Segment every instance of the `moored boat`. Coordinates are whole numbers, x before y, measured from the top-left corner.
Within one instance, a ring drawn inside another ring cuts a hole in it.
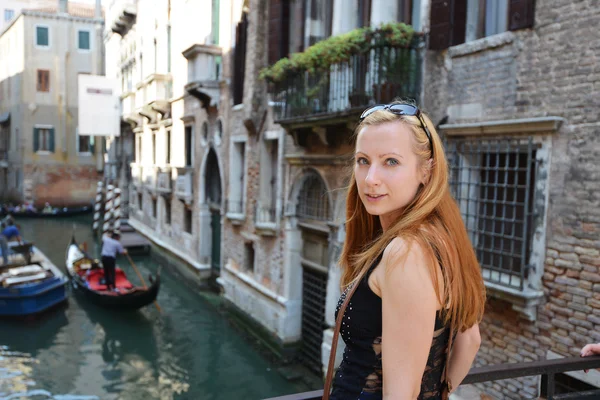
[[[66,252],[66,269],[72,284],[73,289],[81,294],[92,302],[103,307],[119,309],[138,309],[154,302],[158,294],[160,286],[160,271],[155,278],[149,277],[151,285],[146,288],[133,285],[128,279],[125,273],[121,268],[117,267],[115,273],[115,281],[116,291],[109,290],[104,283],[104,273],[100,261],[91,257],[81,249],[73,236]]]
[[[64,274],[44,255],[37,248],[33,247],[33,255],[32,259],[28,256],[25,263],[0,266],[0,316],[26,316],[40,313],[54,306],[67,300],[66,284],[68,281]]]
[[[67,217],[90,213],[93,211],[93,207],[89,206],[83,206],[85,207],[63,208],[52,208],[52,210],[44,211],[36,211],[24,209],[16,211],[13,209],[7,209],[3,208],[0,212],[0,216],[5,216],[9,214],[16,218],[54,218]]]

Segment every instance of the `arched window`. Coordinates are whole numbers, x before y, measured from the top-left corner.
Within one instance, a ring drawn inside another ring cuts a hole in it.
[[[208,126],[207,122],[205,122],[202,124],[201,131],[201,143],[204,147],[205,146],[208,144]]]
[[[310,174],[305,180],[299,192],[297,210],[296,214],[298,218],[309,219],[320,221],[329,221],[331,217],[329,200],[325,184],[319,176],[315,174]]]

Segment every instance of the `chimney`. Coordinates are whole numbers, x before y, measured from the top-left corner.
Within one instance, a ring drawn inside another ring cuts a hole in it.
[[[68,13],[68,0],[58,0],[58,13],[64,13],[64,14]]]
[[[95,11],[95,18],[100,19],[102,18],[102,7],[101,0],[96,0]]]

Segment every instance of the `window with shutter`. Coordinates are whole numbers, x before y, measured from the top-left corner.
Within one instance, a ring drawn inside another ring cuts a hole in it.
[[[49,47],[49,27],[45,26],[36,26],[36,46],[39,47]]]
[[[268,49],[268,61],[271,65],[289,54],[289,34],[290,0],[269,0],[269,26]]]
[[[432,0],[430,11],[430,29],[429,48],[433,50],[440,50],[469,41],[511,30],[515,30],[534,27],[534,20],[535,0],[499,0],[495,1],[483,0]],[[467,8],[469,12],[469,21],[467,24]]]
[[[534,24],[534,20],[535,0],[510,0],[509,9],[508,30],[515,30],[527,28],[532,28]]]
[[[234,53],[234,66],[233,89],[233,97],[234,105],[241,104],[243,101],[243,91],[245,70],[246,52],[247,33],[248,27],[248,18],[247,13],[243,13],[242,20],[236,25],[236,37]]]
[[[38,128],[34,128],[33,131],[33,151],[36,152],[39,150],[39,130]]]
[[[34,128],[34,152],[42,151],[47,152],[54,152],[54,128],[41,128],[37,127],[39,128]]]
[[[79,31],[78,32],[78,49],[81,50],[89,50],[91,49],[90,42],[90,32],[81,30]]]
[[[431,0],[430,19],[430,29],[429,48],[433,50],[442,50],[448,48],[451,44],[451,40],[452,22],[451,18],[452,14],[452,0]]]
[[[49,92],[49,70],[37,70],[37,91],[40,92]]]

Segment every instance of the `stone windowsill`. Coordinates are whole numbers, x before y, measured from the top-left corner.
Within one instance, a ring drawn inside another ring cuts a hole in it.
[[[537,306],[543,301],[544,297],[543,291],[539,291],[532,289],[526,288],[522,290],[505,286],[491,282],[484,281],[488,296],[489,296],[506,301],[512,304],[512,308],[519,313],[529,321],[535,321],[537,318]]]
[[[257,222],[255,225],[258,234],[264,236],[275,236],[278,229],[278,224],[275,222]]]
[[[515,38],[515,34],[510,31],[501,33],[453,46],[448,49],[448,55],[452,58],[464,56],[506,45],[512,43]]]
[[[246,218],[245,214],[239,213],[234,213],[226,212],[226,217],[230,220],[232,224],[236,225],[240,225],[244,222]]]
[[[447,136],[495,135],[500,134],[527,134],[547,132],[548,133],[557,132],[564,120],[563,118],[555,116],[539,117],[518,119],[482,122],[470,123],[444,124],[439,127]]]

